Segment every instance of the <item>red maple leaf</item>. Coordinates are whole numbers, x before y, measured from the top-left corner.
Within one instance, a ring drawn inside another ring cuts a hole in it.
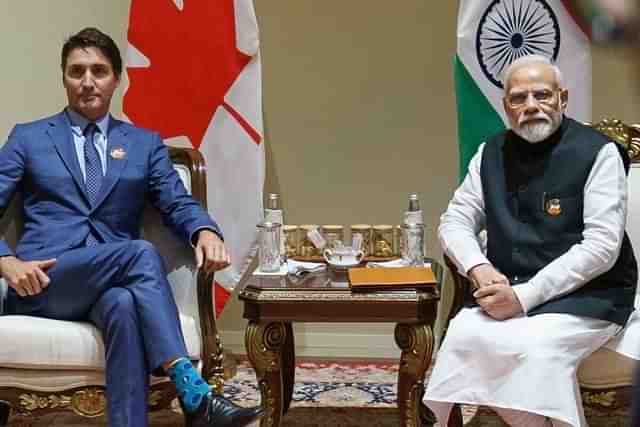
[[[133,0],[131,5],[128,41],[146,56],[150,62],[149,68],[128,68],[129,86],[124,98],[124,112],[137,125],[159,131],[164,138],[186,135],[195,148],[199,146],[215,111],[220,105],[224,105],[224,96],[251,58],[237,50],[236,35],[233,0],[207,0],[185,1],[183,10],[179,10],[172,0]],[[233,116],[233,110],[226,104],[227,109]],[[240,117],[234,116],[238,120],[242,121]]]

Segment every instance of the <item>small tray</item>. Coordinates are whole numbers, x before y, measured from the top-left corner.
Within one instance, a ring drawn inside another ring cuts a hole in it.
[[[399,256],[385,257],[367,256],[363,258],[362,263],[371,262],[382,262],[395,260],[400,258]],[[290,257],[296,261],[309,262],[318,262],[327,263],[323,256],[313,256],[309,257],[299,256]]]

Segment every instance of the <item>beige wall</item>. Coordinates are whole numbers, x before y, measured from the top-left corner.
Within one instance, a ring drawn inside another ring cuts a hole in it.
[[[456,183],[457,148],[452,73],[457,2],[409,0],[394,3],[372,0],[256,0],[256,9],[261,30],[267,161],[267,191],[281,192],[286,216],[289,223],[398,223],[409,192],[419,192],[429,228],[427,237],[430,254],[439,256],[433,231]],[[60,82],[59,50],[64,37],[84,26],[93,24],[112,34],[124,52],[129,1],[4,0],[0,12],[0,51],[3,55],[0,112],[0,135],[3,139],[15,123],[29,120],[60,110],[66,102]],[[594,50],[594,117],[615,116],[631,121],[640,120],[640,91],[634,85],[636,73],[625,52],[615,49]],[[238,303],[233,303],[220,323],[224,330],[239,330],[241,314]],[[114,112],[121,111],[121,89],[115,100]]]
[[[66,104],[66,98],[61,84],[60,55],[61,46],[67,36],[86,26],[97,26],[112,35],[121,48],[125,47],[129,0],[87,1],[61,0],[3,0],[0,4],[0,27],[2,31],[0,38],[0,53],[2,57],[0,72],[0,139],[4,140],[15,123],[29,121],[61,110]],[[121,89],[114,101],[115,111],[121,111]]]

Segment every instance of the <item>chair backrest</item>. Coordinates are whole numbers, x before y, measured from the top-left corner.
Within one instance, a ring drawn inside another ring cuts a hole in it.
[[[640,159],[637,159],[636,162],[631,164],[628,181],[628,202],[627,225],[627,232],[631,241],[637,259],[640,259]],[[640,308],[640,279],[639,281],[636,294],[635,305],[636,308]]]
[[[148,204],[143,214],[142,229],[142,238],[151,241],[163,256],[167,269],[169,278],[180,313],[192,318],[198,330],[200,325],[197,298],[197,282],[192,247],[177,238],[174,234],[165,227],[160,216],[156,210]],[[22,197],[18,192],[0,218],[0,234],[12,248],[16,246],[23,227]],[[188,192],[192,195],[194,184],[189,167],[181,163],[174,163],[174,167],[183,181]],[[4,313],[4,301],[6,297],[7,285],[4,280],[0,278],[0,314]],[[178,160],[173,155],[174,161]]]
[[[193,250],[189,244],[184,242],[165,226],[159,213],[151,204],[147,203],[143,214],[141,235],[142,239],[149,241],[154,245],[161,255],[165,264],[177,307],[184,321],[192,321],[198,332],[201,337],[199,316],[197,271],[194,260]],[[174,168],[181,178],[188,192],[192,194],[191,170],[182,164],[174,164]],[[190,344],[188,348],[194,348]]]
[[[592,125],[596,129],[627,149],[631,162],[628,178],[628,206],[626,230],[633,246],[636,258],[640,259],[640,124],[628,125],[616,119],[605,119]],[[638,286],[635,301],[635,307],[640,309],[640,286]]]
[[[10,247],[15,248],[23,227],[22,197],[19,193],[15,195],[10,203],[4,211],[0,213],[0,236],[5,239]],[[8,287],[5,280],[0,277],[0,315],[4,314],[5,310],[5,300]]]

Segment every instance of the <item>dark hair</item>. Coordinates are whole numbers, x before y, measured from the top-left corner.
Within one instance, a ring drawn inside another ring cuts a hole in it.
[[[110,62],[114,72],[119,79],[122,71],[122,60],[120,52],[117,46],[111,37],[96,28],[88,27],[73,35],[67,39],[62,48],[61,57],[61,67],[64,74],[68,57],[71,51],[78,48],[85,48],[94,47],[99,49],[102,53]]]

